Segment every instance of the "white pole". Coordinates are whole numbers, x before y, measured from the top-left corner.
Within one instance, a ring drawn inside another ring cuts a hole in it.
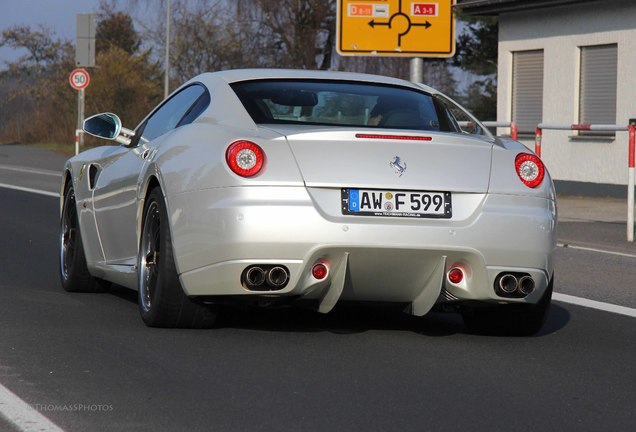
[[[164,90],[164,98],[167,98],[169,91],[169,70],[170,66],[169,62],[170,40],[170,0],[167,0],[166,21],[166,33],[165,56],[165,64],[164,69],[165,67]]]
[[[80,122],[79,129],[83,129],[83,124],[85,116],[85,91],[83,88],[79,90],[80,94],[80,102],[81,100],[80,107]],[[83,134],[80,134],[80,140],[79,142],[80,146],[83,146],[84,142],[83,138]]]
[[[77,155],[79,152],[79,148],[82,143],[83,145],[83,134],[78,136],[77,130],[82,130],[84,118],[85,105],[84,100],[84,89],[78,89],[78,113],[76,130],[75,143],[75,154]]]

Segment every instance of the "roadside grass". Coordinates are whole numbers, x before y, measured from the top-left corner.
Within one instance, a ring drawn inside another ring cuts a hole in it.
[[[30,143],[8,142],[4,142],[0,141],[0,146],[5,145],[20,145],[39,148],[62,154],[69,157],[75,155],[75,145],[74,141],[69,141],[68,143],[50,142]],[[80,146],[79,151],[81,152],[100,145],[104,145],[104,142],[94,138],[90,138],[85,141],[84,145]]]

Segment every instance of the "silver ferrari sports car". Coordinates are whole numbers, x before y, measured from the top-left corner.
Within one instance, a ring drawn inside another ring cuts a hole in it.
[[[434,309],[461,313],[469,330],[529,335],[542,327],[551,301],[554,267],[556,207],[553,183],[540,159],[519,142],[492,136],[479,122],[457,104],[434,89],[393,78],[351,73],[262,69],[205,73],[189,80],[156,107],[134,130],[124,128],[116,114],[102,112],[85,120],[84,131],[115,142],[111,145],[89,149],[68,160],[63,171],[59,244],[61,283],[67,291],[99,291],[114,283],[138,291],[140,314],[146,325],[165,327],[212,327],[221,306],[234,302],[262,305],[302,303],[326,314],[340,301],[392,303],[419,317]]]

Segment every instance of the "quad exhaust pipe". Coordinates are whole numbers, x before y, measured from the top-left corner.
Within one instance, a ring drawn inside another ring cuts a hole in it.
[[[500,273],[495,280],[495,290],[497,294],[503,297],[514,297],[519,298],[527,296],[535,290],[535,281],[529,274],[523,273],[514,273]]]
[[[535,285],[535,283],[531,276],[523,276],[519,281],[519,285],[518,289],[522,294],[527,295],[534,291]]]
[[[289,271],[285,266],[279,265],[253,265],[248,267],[242,272],[241,279],[241,283],[246,289],[254,291],[268,291],[279,290],[285,287],[289,281],[290,275]]]
[[[249,287],[258,287],[262,285],[265,281],[266,277],[266,274],[262,267],[257,266],[249,267],[245,273],[245,284]]]
[[[512,274],[504,274],[499,280],[499,287],[501,291],[507,294],[512,294],[517,290],[519,285],[517,277]]]
[[[266,279],[269,286],[274,287],[278,289],[284,286],[287,282],[289,278],[288,271],[284,268],[280,266],[275,266],[268,271]]]

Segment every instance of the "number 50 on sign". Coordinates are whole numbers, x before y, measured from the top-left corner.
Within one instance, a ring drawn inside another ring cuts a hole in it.
[[[87,71],[83,69],[76,69],[72,71],[69,77],[69,81],[71,86],[76,90],[80,90],[84,89],[88,86],[90,81],[90,77]]]

